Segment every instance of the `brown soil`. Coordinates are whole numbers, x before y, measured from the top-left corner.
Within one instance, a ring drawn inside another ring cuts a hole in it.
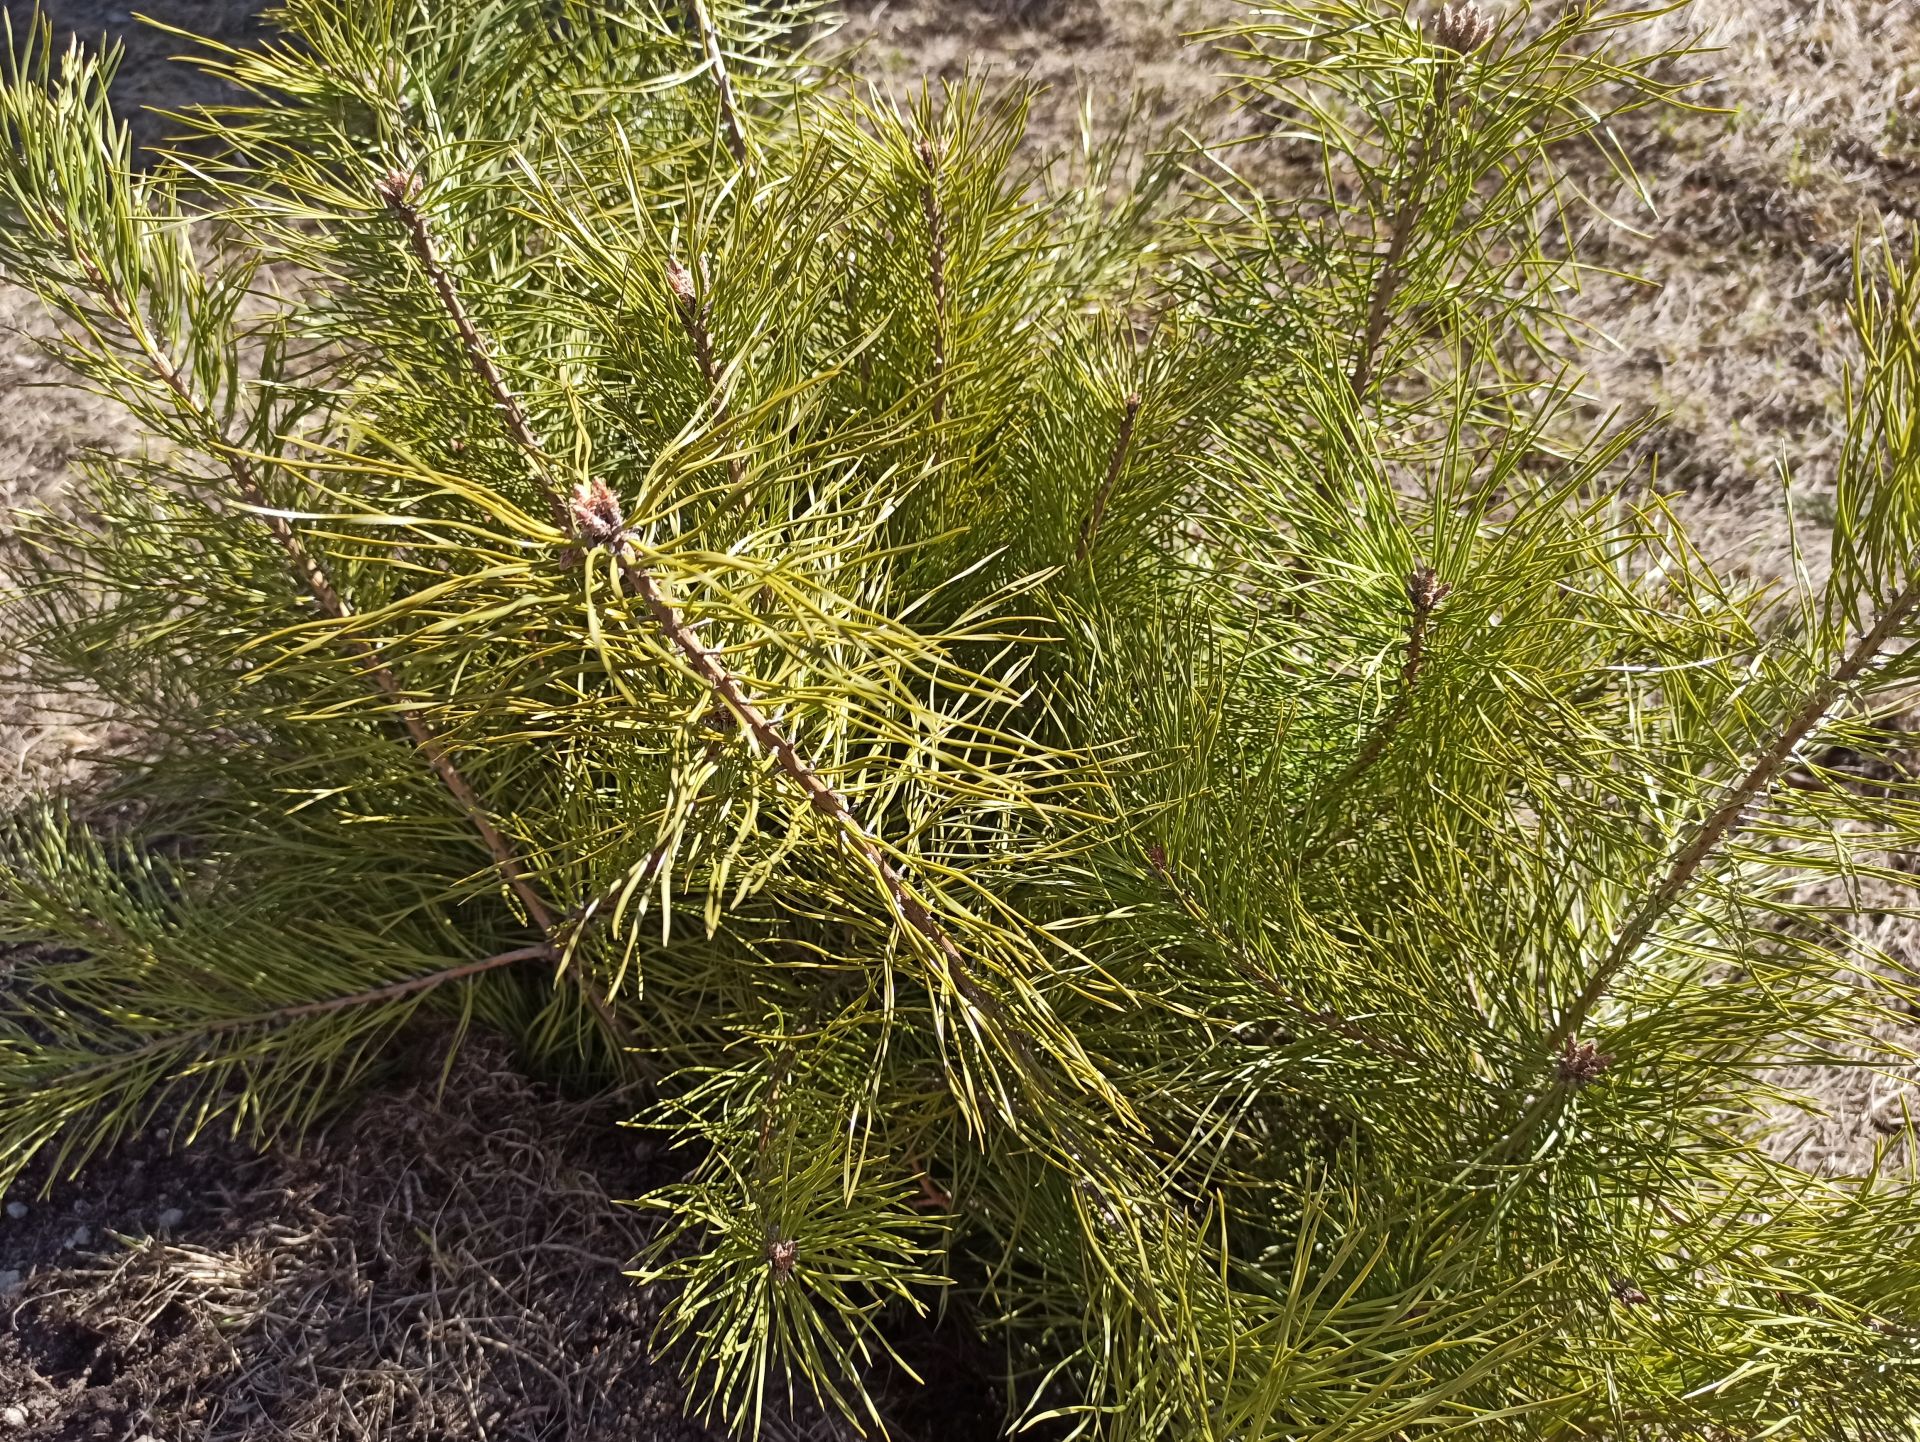
[[[648,1355],[655,1302],[620,1273],[647,1237],[642,1216],[615,1206],[669,1174],[639,1135],[515,1078],[497,1056],[469,1049],[444,1093],[433,1078],[393,1078],[305,1147],[258,1154],[209,1138],[177,1151],[153,1133],[37,1200],[0,1230],[0,1438],[610,1438],[657,1442],[715,1436],[683,1420],[674,1372]],[[1724,50],[1688,64],[1711,111],[1637,120],[1627,134],[1654,210],[1610,192],[1595,197],[1635,228],[1590,227],[1592,258],[1645,279],[1593,278],[1588,311],[1613,343],[1592,357],[1593,411],[1658,409],[1659,477],[1712,553],[1759,577],[1787,576],[1790,539],[1778,465],[1790,461],[1803,547],[1817,556],[1839,433],[1839,350],[1852,240],[1862,222],[1881,214],[1898,240],[1920,206],[1920,11],[1907,0],[1701,0],[1661,24],[1671,37],[1693,28]],[[849,0],[865,72],[904,88],[924,75],[1028,75],[1051,86],[1035,108],[1038,144],[1070,139],[1080,93],[1092,89],[1111,120],[1134,90],[1153,90],[1161,117],[1199,106],[1217,89],[1218,61],[1178,38],[1235,14],[1233,0]],[[118,421],[100,401],[63,388],[23,335],[0,339],[0,511],[61,494],[76,454],[126,444]],[[1808,1165],[1858,1169],[1914,1087],[1912,1076],[1855,1066],[1801,1075],[1827,1102],[1827,1115],[1793,1121],[1779,1143]],[[203,97],[205,83],[163,61],[178,45],[100,0],[44,0],[57,26],[89,38],[112,32],[130,46],[118,93],[131,111]],[[897,1390],[899,1436],[950,1439],[989,1435],[999,1413],[976,1359],[938,1337],[919,1340],[941,1391]],[[0,695],[0,799],[78,772],[102,727]],[[252,25],[246,0],[121,0],[164,22],[238,41]],[[1920,954],[1910,923],[1868,908],[1857,925],[1899,955]],[[820,1418],[778,1421],[768,1435],[832,1436]],[[18,298],[0,295],[0,327],[31,325]],[[136,134],[153,140],[165,122],[136,112]]]
[[[304,1147],[255,1152],[228,1139],[205,1138],[175,1150],[161,1127],[40,1197],[29,1179],[11,1194],[30,1210],[0,1222],[0,1271],[25,1275],[5,1304],[10,1325],[0,1344],[0,1404],[16,1408],[0,1435],[39,1439],[166,1437],[243,1438],[640,1438],[687,1442],[716,1436],[681,1419],[681,1393],[671,1373],[648,1358],[652,1298],[621,1275],[647,1237],[641,1217],[611,1200],[642,1192],[670,1175],[643,1135],[615,1127],[608,1111],[569,1104],[523,1081],[482,1048],[467,1047],[444,1093],[432,1077],[384,1086]]]
[[[0,1219],[0,1437],[66,1442],[92,1438],[315,1439],[575,1439],[579,1442],[719,1442],[722,1435],[683,1418],[684,1392],[671,1360],[649,1354],[658,1301],[622,1274],[651,1235],[645,1215],[617,1204],[675,1176],[679,1165],[605,1102],[574,1104],[522,1079],[484,1044],[468,1043],[442,1089],[438,1074],[391,1078],[304,1145],[257,1152],[228,1138],[205,1137],[177,1149],[162,1126],[41,1194],[42,1171],[10,1193],[24,1214]],[[771,1420],[768,1437],[841,1437],[840,1427],[803,1409]],[[444,1050],[424,1036],[408,1051],[432,1068]],[[901,1393],[902,1419],[916,1401]]]

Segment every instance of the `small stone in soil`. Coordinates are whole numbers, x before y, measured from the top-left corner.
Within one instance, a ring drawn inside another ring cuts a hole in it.
[[[91,1241],[91,1231],[86,1225],[76,1227],[62,1242],[63,1250],[85,1246]]]
[[[24,1219],[29,1213],[30,1209],[26,1203],[15,1200],[7,1203],[5,1208],[7,1216],[11,1219],[16,1221]]]
[[[0,1411],[0,1421],[11,1428],[24,1428],[30,1419],[25,1409],[17,1405],[11,1405]]]
[[[184,1219],[184,1212],[179,1207],[169,1207],[158,1213],[157,1224],[162,1231],[170,1231],[179,1226]]]

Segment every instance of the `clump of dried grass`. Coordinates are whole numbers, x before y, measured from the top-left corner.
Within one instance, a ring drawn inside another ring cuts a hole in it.
[[[94,1218],[90,1250],[46,1255],[7,1304],[11,1336],[0,1348],[0,1395],[29,1413],[28,1438],[159,1435],[225,1439],[551,1438],[689,1442],[712,1435],[682,1417],[682,1395],[671,1366],[648,1354],[658,1300],[621,1273],[648,1236],[648,1220],[615,1201],[646,1189],[670,1170],[641,1133],[610,1128],[606,1103],[573,1104],[527,1081],[483,1042],[468,1043],[442,1090],[435,1076],[377,1091],[299,1153],[278,1152],[258,1160],[209,1142],[174,1155],[152,1137],[114,1169],[98,1169],[35,1209],[48,1245],[80,1215]],[[174,1235],[147,1235],[153,1198],[163,1189],[187,1203],[187,1219]],[[823,1419],[778,1423],[769,1435],[832,1436]]]

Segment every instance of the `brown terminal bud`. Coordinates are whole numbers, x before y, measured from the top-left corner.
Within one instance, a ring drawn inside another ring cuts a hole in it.
[[[696,293],[693,278],[689,270],[676,259],[670,257],[667,261],[664,270],[666,282],[678,303],[684,308],[690,309],[696,304]]]
[[[1593,1042],[1578,1042],[1570,1036],[1564,1043],[1561,1055],[1556,1060],[1555,1067],[1557,1078],[1561,1084],[1576,1089],[1584,1087],[1599,1079],[1612,1065],[1613,1057],[1601,1052]]]
[[[936,173],[939,165],[940,154],[938,146],[932,138],[923,136],[916,142],[916,151],[923,165],[930,174]]]
[[[1615,1276],[1610,1279],[1610,1290],[1615,1299],[1628,1306],[1644,1306],[1650,1304],[1650,1299],[1646,1293],[1624,1277]]]
[[[1445,3],[1432,19],[1429,34],[1434,45],[1461,55],[1469,54],[1485,45],[1492,36],[1494,25],[1472,0],[1459,0],[1459,3]]]
[[[624,530],[624,517],[618,498],[604,482],[596,478],[576,485],[570,497],[569,510],[581,544],[592,547],[608,545],[619,539]]]
[[[1406,593],[1416,612],[1425,615],[1433,611],[1451,593],[1452,585],[1440,579],[1437,572],[1430,566],[1423,563],[1415,566],[1406,579]]]
[[[397,167],[390,170],[376,184],[376,192],[386,205],[396,210],[410,208],[419,200],[424,188],[421,178],[416,171]]]
[[[767,1260],[776,1282],[785,1282],[793,1275],[797,1258],[797,1241],[777,1237],[769,1241],[766,1251]]]

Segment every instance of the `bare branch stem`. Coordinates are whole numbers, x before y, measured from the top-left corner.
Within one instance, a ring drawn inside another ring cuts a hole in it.
[[[1578,997],[1547,1035],[1543,1048],[1550,1053],[1577,1034],[1618,974],[1625,968],[1656,925],[1674,905],[1719,843],[1739,826],[1749,807],[1762,798],[1803,741],[1845,691],[1874,661],[1920,604],[1920,577],[1902,590],[1827,676],[1815,686],[1773,739],[1673,856],[1659,883],[1623,925]]]
[[[705,0],[687,0],[688,8],[693,19],[708,66],[716,84],[724,136],[729,150],[736,162],[745,167],[748,163],[748,149],[739,107],[718,34]]]
[[[926,170],[921,192],[922,206],[927,228],[929,249],[928,268],[929,284],[934,302],[933,359],[935,389],[932,406],[932,421],[937,426],[942,421],[946,407],[947,337],[947,286],[948,246],[944,214],[937,187],[940,155],[938,147],[932,139],[924,137],[918,142],[917,152]]]
[[[1127,395],[1108,467],[1089,514],[1082,523],[1075,558],[1076,565],[1086,561],[1103,519],[1114,489],[1124,469],[1132,443],[1138,413],[1142,403],[1141,395],[1136,391]]]

